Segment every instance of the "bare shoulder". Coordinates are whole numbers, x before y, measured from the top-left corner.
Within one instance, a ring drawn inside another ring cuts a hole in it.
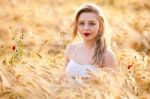
[[[115,57],[115,53],[110,49],[107,49],[105,53],[105,57],[106,57],[109,58],[107,57],[114,58]]]
[[[72,44],[68,44],[65,50],[65,56],[69,58],[70,58],[73,53],[77,47],[78,45],[78,43],[70,43]]]
[[[117,65],[116,57],[114,52],[110,49],[107,49],[104,55],[104,66],[107,67],[112,67],[116,65]]]

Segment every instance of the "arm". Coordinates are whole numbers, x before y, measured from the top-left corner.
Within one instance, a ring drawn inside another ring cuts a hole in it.
[[[68,64],[70,57],[69,59],[72,47],[71,43],[70,45],[67,46],[65,51],[64,54],[64,70],[65,70]]]
[[[69,61],[68,57],[66,56],[64,56],[64,70],[65,70]]]

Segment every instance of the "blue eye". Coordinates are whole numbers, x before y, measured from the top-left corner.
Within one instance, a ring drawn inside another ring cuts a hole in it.
[[[89,23],[90,27],[91,26],[95,25],[95,23]]]
[[[84,23],[82,22],[80,22],[79,25],[84,25]]]

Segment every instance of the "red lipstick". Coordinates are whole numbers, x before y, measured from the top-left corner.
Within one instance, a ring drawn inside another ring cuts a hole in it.
[[[90,33],[86,32],[82,34],[84,34],[85,37],[86,35],[86,37],[90,35]]]

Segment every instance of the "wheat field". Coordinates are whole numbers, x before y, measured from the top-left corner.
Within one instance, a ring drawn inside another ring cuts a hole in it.
[[[150,99],[150,4],[149,0],[87,0],[74,1],[70,0],[0,0],[0,99]],[[118,72],[109,71],[101,68],[99,74],[91,74],[89,78],[76,78],[75,81],[69,77],[64,74],[63,58],[66,45],[72,42],[79,40],[78,38],[74,40],[72,38],[71,30],[70,26],[75,9],[80,5],[86,2],[92,2],[98,4],[103,10],[106,18],[108,22],[108,34],[105,35],[108,39],[109,46],[113,49],[117,57],[118,63]]]

